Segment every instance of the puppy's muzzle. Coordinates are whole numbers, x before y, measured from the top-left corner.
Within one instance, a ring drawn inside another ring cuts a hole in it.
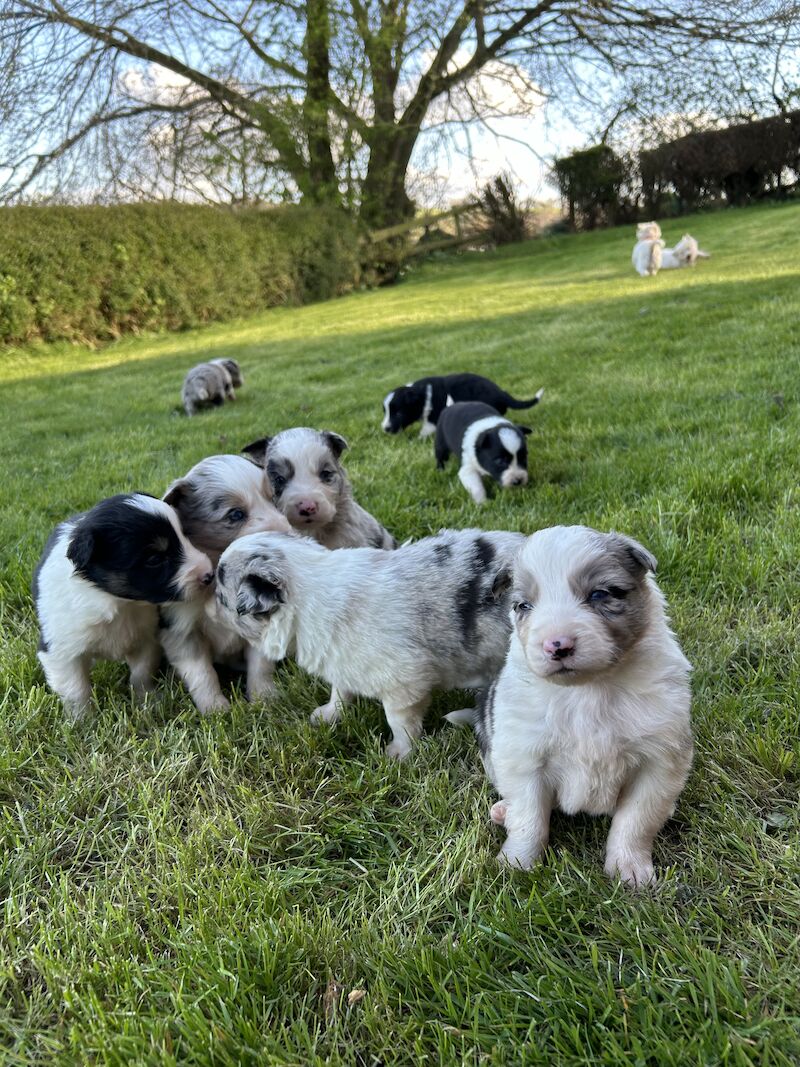
[[[553,637],[544,641],[542,646],[545,653],[551,660],[559,661],[573,657],[575,650],[575,638],[566,636]]]

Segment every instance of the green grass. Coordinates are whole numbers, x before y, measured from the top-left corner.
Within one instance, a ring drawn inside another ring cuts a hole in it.
[[[640,280],[630,268],[631,229],[555,239],[425,267],[394,288],[181,335],[125,340],[100,351],[61,347],[3,353],[1,662],[0,1055],[3,1064],[435,1064],[794,1065],[800,1060],[800,953],[798,568],[800,564],[800,207],[784,205],[701,216],[669,225],[670,239],[689,228],[714,255],[695,269]],[[29,591],[31,570],[54,522],[106,495],[137,487],[157,494],[199,458],[296,423],[336,429],[351,440],[347,463],[360,500],[403,540],[449,525],[521,529],[576,522],[627,531],[655,551],[676,630],[692,662],[698,756],[677,813],[656,842],[659,888],[635,897],[606,881],[600,870],[606,821],[556,816],[546,862],[530,874],[501,872],[492,861],[501,836],[486,820],[491,797],[470,735],[441,726],[441,712],[463,704],[458,693],[438,697],[422,744],[402,767],[383,758],[384,724],[379,706],[362,700],[333,732],[306,724],[325,689],[288,664],[279,669],[282,698],[270,708],[235,700],[230,715],[201,719],[177,684],[166,679],[161,699],[142,709],[131,705],[122,668],[108,664],[95,672],[99,710],[78,728],[67,726],[35,660],[36,629]],[[436,473],[430,441],[380,434],[381,398],[389,388],[422,373],[458,369],[484,371],[521,396],[546,386],[545,402],[531,415],[531,486],[474,507],[450,471]],[[190,421],[175,413],[183,371],[199,358],[231,354],[242,362],[247,381],[236,404]]]

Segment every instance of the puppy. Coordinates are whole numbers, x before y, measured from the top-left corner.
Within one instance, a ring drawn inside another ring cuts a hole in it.
[[[222,358],[209,361],[211,364],[221,366],[228,371],[231,378],[232,386],[235,388],[243,387],[244,381],[239,362],[231,358]]]
[[[689,234],[684,234],[680,241],[671,249],[665,248],[662,253],[661,269],[677,269],[687,266],[694,266],[697,260],[710,258],[710,253],[700,250],[697,240]]]
[[[264,531],[290,532],[288,520],[264,497],[262,473],[249,461],[237,455],[218,455],[204,459],[170,486],[163,499],[177,512],[185,532],[195,546],[205,551],[215,567],[222,552],[238,537]],[[256,649],[248,645],[234,629],[209,618],[206,609],[213,594],[209,588],[205,596],[184,602],[164,605],[160,613],[160,637],[167,658],[186,686],[201,714],[230,705],[222,691],[214,662],[247,667],[246,692],[249,700],[267,697],[274,688],[272,680],[273,664]]]
[[[605,871],[636,887],[654,881],[652,849],[655,836],[671,813],[688,776],[692,757],[690,667],[668,625],[664,599],[652,575],[657,561],[640,544],[619,534],[606,534],[581,526],[542,529],[526,540],[513,569],[513,629],[506,663],[476,712],[476,729],[486,769],[503,800],[492,808],[492,820],[506,825],[507,837],[498,859],[511,865],[530,869],[547,846],[551,809],[612,816],[606,851]]]
[[[423,716],[433,689],[478,688],[487,685],[503,663],[509,635],[507,593],[510,563],[524,541],[523,534],[450,530],[388,552],[364,548],[329,552],[311,540],[264,533],[236,540],[220,558],[216,598],[220,615],[271,659],[279,660],[291,651],[299,666],[340,690],[381,700],[393,737],[386,754],[402,759],[422,732]],[[334,723],[340,714],[335,706],[326,718]]]
[[[661,229],[657,222],[647,222],[637,225],[636,243],[632,255],[632,262],[635,270],[641,277],[656,275],[661,266],[664,242],[661,238]]]
[[[487,475],[502,487],[524,485],[528,482],[526,436],[532,432],[529,427],[517,425],[501,416],[489,405],[477,402],[463,402],[450,405],[441,413],[436,427],[435,454],[438,468],[443,469],[451,453],[460,458],[459,479],[477,505],[487,500],[482,478]]]
[[[266,437],[250,443],[242,450],[251,461],[264,469],[267,494],[297,532],[312,537],[327,548],[357,547],[394,548],[396,541],[379,522],[355,502],[351,485],[339,458],[348,443],[338,434],[304,427],[285,430],[273,437]]]
[[[234,400],[235,396],[232,377],[224,360],[198,364],[187,373],[182,388],[182,402],[187,415],[192,416],[200,410],[213,406],[221,406],[227,399]]]
[[[33,595],[41,630],[38,655],[49,685],[59,696],[69,717],[79,719],[91,702],[90,668],[96,658],[125,659],[130,666],[132,687],[139,696],[149,689],[161,654],[157,636],[157,604],[194,599],[213,581],[213,568],[207,556],[191,545],[183,532],[177,514],[166,503],[142,493],[116,495],[58,525],[49,539],[34,574]]]
[[[418,420],[423,420],[419,437],[425,437],[435,432],[436,425],[441,414],[449,403],[457,402],[478,401],[489,405],[502,415],[509,409],[522,409],[531,407],[538,403],[543,393],[541,388],[531,400],[517,400],[487,378],[472,373],[461,373],[446,376],[425,378],[398,388],[387,394],[383,401],[384,413],[382,428],[387,433],[396,434]]]

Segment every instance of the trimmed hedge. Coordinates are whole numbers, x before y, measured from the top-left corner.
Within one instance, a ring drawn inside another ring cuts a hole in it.
[[[568,206],[569,221],[572,229],[580,228],[591,230],[604,225],[612,225],[627,220],[635,215],[635,208],[624,194],[630,189],[631,175],[629,165],[607,145],[602,143],[572,153],[568,156],[554,159],[553,171],[562,199]]]
[[[37,339],[95,341],[112,339],[123,332],[182,328],[248,314],[279,304],[298,304],[332,297],[352,287],[359,275],[358,231],[354,221],[336,209],[288,206],[262,211],[237,211],[170,203],[79,207],[13,207],[0,209],[0,342],[19,343]]]

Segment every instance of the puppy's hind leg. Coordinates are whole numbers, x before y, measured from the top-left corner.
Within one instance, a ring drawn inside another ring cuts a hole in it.
[[[409,754],[415,742],[422,734],[424,714],[430,701],[430,694],[413,703],[404,702],[402,697],[383,700],[387,723],[392,731],[392,741],[386,746],[386,754],[392,758],[402,759]]]
[[[437,433],[434,449],[437,469],[444,469],[445,465],[451,454],[451,452],[445,441]]]
[[[334,726],[340,719],[343,706],[352,699],[352,695],[345,691],[340,692],[334,687],[332,687],[330,697],[327,703],[316,708],[312,713],[309,720],[312,724],[317,725],[324,722]]]
[[[274,662],[266,657],[254,646],[248,646],[246,652],[247,673],[246,692],[248,701],[265,700],[271,699],[275,691],[275,684],[273,678]]]
[[[39,657],[49,686],[61,699],[67,717],[75,722],[82,718],[91,705],[91,686],[88,661],[82,657],[65,660],[58,660],[48,653],[40,652]]]

